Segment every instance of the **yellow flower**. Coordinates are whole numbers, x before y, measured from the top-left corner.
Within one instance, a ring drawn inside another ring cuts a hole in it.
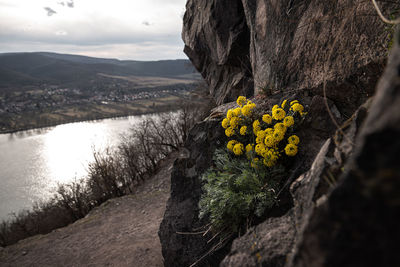
[[[272,117],[268,114],[264,114],[262,118],[262,119],[265,123],[270,124],[272,123]]]
[[[257,144],[262,143],[264,143],[264,140],[266,135],[265,131],[261,130],[257,132],[256,137],[257,135],[256,142]]]
[[[240,120],[240,118],[238,117],[232,117],[230,121],[230,127],[232,127],[234,129],[238,127]]]
[[[246,97],[242,96],[240,96],[236,99],[238,100],[236,101],[239,106],[242,107],[247,101]]]
[[[273,134],[274,141],[275,143],[279,143],[282,139],[283,141],[284,135],[285,133],[281,131],[275,130]]]
[[[282,104],[281,107],[284,109],[287,102],[287,100],[285,99]]]
[[[247,153],[253,151],[254,148],[254,144],[248,144],[245,149],[246,149],[246,151]]]
[[[234,154],[238,156],[243,154],[244,148],[243,144],[239,143],[238,143],[234,145],[233,150]]]
[[[295,156],[297,154],[298,150],[297,146],[293,144],[287,144],[285,148],[285,151],[286,155],[291,156]]]
[[[283,109],[278,107],[279,108],[274,109],[272,112],[272,118],[276,120],[281,120],[285,117],[286,113]]]
[[[257,132],[256,135],[258,137],[262,137],[260,138],[264,139],[266,135],[265,131],[261,130]]]
[[[284,124],[284,126],[289,127],[293,125],[294,125],[294,118],[292,116],[289,116],[285,117],[283,122]]]
[[[264,165],[269,166],[267,167],[271,167],[275,165],[277,160],[277,156],[276,158],[275,153],[273,149],[269,149],[271,150],[268,150],[264,158],[264,162],[263,160]]]
[[[270,167],[276,164],[276,162],[279,158],[279,152],[273,149],[269,149],[267,154],[265,158],[267,158],[269,161],[271,165],[268,167]]]
[[[255,147],[255,151],[258,155],[262,155],[262,154],[265,149],[265,148],[264,144],[260,143],[261,144],[257,144]]]
[[[269,153],[269,152],[268,148],[265,148],[265,149],[261,151],[261,155],[263,158],[267,158]]]
[[[237,109],[236,107],[233,111],[235,116],[237,116],[241,115],[241,109],[239,106]]]
[[[252,113],[252,109],[253,109],[251,105],[246,105],[242,107],[241,112],[244,116],[249,117],[250,117]]]
[[[266,135],[272,135],[274,131],[275,130],[271,128],[267,128],[265,131]]]
[[[227,144],[227,149],[231,151],[233,151],[233,149],[234,145],[238,143],[236,140],[230,140]]]
[[[297,112],[302,113],[304,111],[304,107],[300,104],[299,103],[295,103],[291,108],[294,112]]]
[[[254,157],[251,163],[251,167],[256,168],[257,168],[258,162],[259,162],[259,158],[255,157],[255,159]]]
[[[229,137],[233,136],[235,134],[235,130],[231,127],[228,127],[225,131],[226,136]]]
[[[277,104],[273,106],[272,111],[273,111],[278,108],[279,108],[279,104],[278,106]]]
[[[223,125],[221,126],[225,129],[229,127],[229,119],[225,118],[224,118],[221,124]]]
[[[300,141],[299,137],[295,135],[293,135],[288,138],[288,142],[289,144],[298,145]]]
[[[233,116],[234,118],[234,114],[232,109],[229,109],[227,112],[227,119],[230,120]]]
[[[294,105],[295,103],[299,103],[299,101],[298,100],[294,100],[290,102],[290,106]]]
[[[274,125],[274,129],[277,131],[281,131],[281,132],[285,133],[287,129],[285,125],[283,124],[285,123],[278,123]]]
[[[273,147],[275,142],[274,137],[272,135],[268,135],[266,136],[264,141],[266,146],[269,147]]]
[[[247,126],[242,126],[240,129],[240,135],[245,135],[247,131]]]
[[[264,158],[263,163],[265,165],[268,167],[273,167],[276,163],[276,162],[270,159],[266,158]]]
[[[255,120],[253,123],[253,132],[256,136],[257,134],[257,132],[261,130],[260,123],[258,120]]]
[[[258,144],[263,143],[263,138],[262,138],[259,136],[257,136],[255,142]]]

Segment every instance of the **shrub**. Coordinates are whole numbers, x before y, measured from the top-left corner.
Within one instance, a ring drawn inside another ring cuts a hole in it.
[[[256,105],[241,95],[237,100],[237,108],[228,110],[226,116],[221,123],[228,138],[225,148],[220,148],[215,151],[213,160],[214,164],[202,177],[204,183],[202,196],[199,203],[200,212],[199,217],[204,218],[208,216],[213,230],[218,233],[228,234],[242,232],[256,218],[262,217],[266,211],[278,203],[278,193],[287,175],[286,169],[290,166],[291,160],[298,152],[300,141],[299,137],[295,134],[296,128],[304,119],[304,107],[296,100],[289,102],[285,100],[279,105],[275,105],[270,112],[259,114],[255,111]]]
[[[38,234],[45,234],[57,228],[65,226],[83,217],[93,208],[112,198],[132,193],[134,188],[157,170],[158,162],[174,150],[178,150],[186,138],[191,127],[206,114],[206,110],[208,106],[204,106],[202,100],[183,104],[179,112],[160,114],[156,117],[150,117],[131,130],[130,134],[122,138],[122,142],[115,151],[107,149],[103,152],[94,152],[94,161],[89,164],[87,178],[67,184],[60,184],[52,198],[45,202],[36,203],[31,211],[26,210],[14,215],[10,221],[3,221],[0,225],[0,247],[15,243],[19,240]]]

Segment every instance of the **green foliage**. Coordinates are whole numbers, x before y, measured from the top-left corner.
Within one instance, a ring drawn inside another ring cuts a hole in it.
[[[257,113],[256,104],[240,95],[236,102],[238,107],[227,111],[226,117],[222,120],[221,125],[225,130],[225,134],[228,138],[226,149],[217,149],[213,159],[215,165],[206,172],[202,177],[204,184],[203,188],[204,192],[199,202],[200,212],[199,217],[204,219],[208,216],[213,230],[218,233],[223,233],[222,238],[227,234],[242,232],[258,218],[263,217],[269,209],[278,203],[278,193],[287,176],[284,168],[289,166],[293,158],[298,152],[298,146],[301,140],[295,133],[296,128],[302,123],[307,112],[304,111],[304,106],[300,104],[298,100],[291,100],[285,99],[279,104],[274,105],[269,113]]]
[[[261,163],[258,168],[251,167],[248,161],[231,155],[224,149],[217,149],[214,155],[214,160],[215,166],[211,168],[204,174],[202,178],[205,183],[203,188],[204,192],[199,204],[200,210],[199,218],[209,217],[213,230],[217,232],[233,233],[243,231],[245,226],[251,222],[255,217],[262,217],[266,210],[274,206],[277,201],[277,194],[280,183],[285,173],[283,166],[276,166],[273,168],[268,168]]]

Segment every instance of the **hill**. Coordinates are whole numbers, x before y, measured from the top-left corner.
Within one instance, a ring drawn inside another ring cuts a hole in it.
[[[176,104],[191,91],[198,86],[200,76],[188,60],[139,61],[97,58],[77,55],[61,54],[45,52],[33,53],[6,53],[0,54],[0,132],[7,132],[59,124],[68,122],[157,112],[170,110],[178,108]]]
[[[27,85],[38,85],[48,83],[55,85],[63,85],[76,86],[80,87],[89,81],[97,78],[99,74],[127,76],[166,77],[180,78],[183,79],[188,78],[192,79],[198,76],[190,62],[185,60],[139,61],[97,58],[75,55],[51,53],[47,52],[36,52],[32,53],[6,53],[0,54],[0,88],[6,88],[11,89]]]

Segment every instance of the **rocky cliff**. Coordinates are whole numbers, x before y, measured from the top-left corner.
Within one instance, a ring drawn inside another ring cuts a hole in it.
[[[195,127],[186,143],[186,156],[176,162],[171,179],[171,194],[159,233],[166,266],[188,266],[196,262],[198,266],[340,266],[389,266],[398,259],[394,250],[399,234],[392,219],[399,215],[399,193],[400,162],[395,155],[400,149],[398,125],[400,121],[399,110],[400,48],[395,48],[389,65],[377,88],[377,81],[382,74],[387,60],[388,44],[392,29],[379,20],[370,1],[268,0],[188,0],[182,35],[185,43],[185,52],[210,86],[210,92],[219,104],[230,102],[240,95],[257,95],[262,91],[265,97],[256,99],[258,105],[267,109],[283,98],[297,98],[307,105],[310,114],[300,132],[305,147],[294,164],[288,189],[285,196],[286,202],[279,210],[272,211],[267,220],[252,228],[244,235],[220,248],[210,235],[195,234],[207,223],[198,220],[198,202],[201,192],[200,176],[210,166],[213,149],[225,142],[222,131],[217,128],[223,114],[231,104],[219,106],[210,118]],[[382,9],[390,12],[400,9],[400,4],[393,2],[380,3]],[[323,88],[325,88],[330,114],[326,110]]]
[[[336,100],[338,105],[344,108],[350,103],[355,106],[360,104],[373,93],[376,82],[382,71],[387,54],[388,32],[378,17],[370,1],[336,0],[214,0],[206,1],[188,0],[185,13],[182,37],[185,43],[184,51],[209,84],[211,92],[219,104],[232,101],[240,94],[248,96],[267,86],[271,87],[275,90],[308,90],[317,94],[321,92],[323,81],[327,80],[328,96]],[[395,10],[395,4],[383,3],[382,9],[391,11]]]

